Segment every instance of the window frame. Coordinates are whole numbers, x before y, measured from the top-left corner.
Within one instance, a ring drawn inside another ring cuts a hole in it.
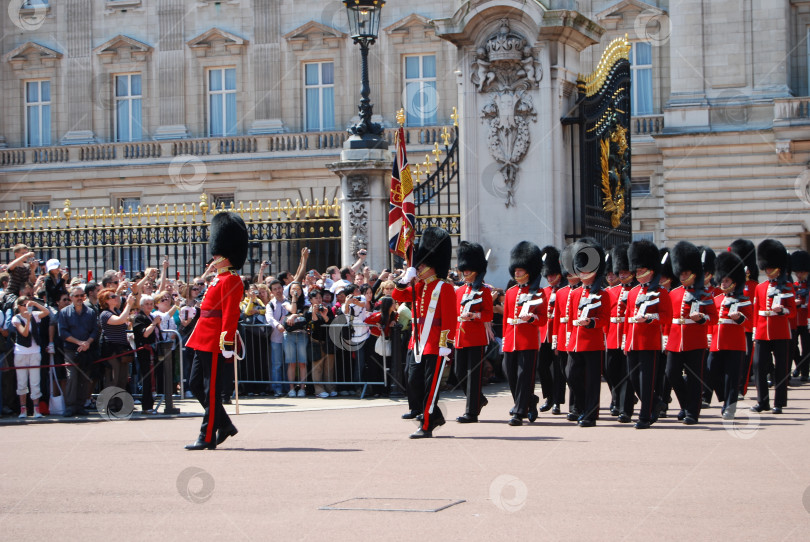
[[[655,84],[653,76],[653,52],[654,48],[651,41],[635,41],[632,45],[630,52],[630,60],[631,82],[632,93],[631,100],[631,116],[635,117],[640,116],[647,116],[655,114]],[[650,111],[643,113],[637,113],[635,109],[638,103],[637,97],[639,89],[638,85],[635,84],[638,80],[635,73],[642,70],[649,70],[650,74],[650,96],[651,98]],[[638,65],[636,61],[637,44],[647,44],[650,48],[650,63]]]
[[[434,82],[434,92],[438,99],[438,87],[439,83],[438,76],[439,71],[438,64],[438,54],[435,52],[426,52],[424,53],[411,53],[402,55],[403,103],[407,98],[407,91],[409,83],[419,83],[419,88],[418,92],[420,95],[424,92],[425,82]],[[421,115],[418,123],[413,122],[407,107],[403,104],[406,114],[408,126],[417,126],[421,127],[438,125],[438,100],[437,98],[436,108],[433,114],[432,122],[427,122],[425,116]],[[415,78],[407,78],[407,58],[419,58],[419,77]],[[429,77],[424,77],[424,57],[434,57],[435,71],[436,75]]]
[[[205,69],[206,126],[207,137],[232,137],[238,135],[238,80],[238,70],[234,64],[229,66],[213,66]],[[223,133],[220,135],[213,135],[212,130],[211,103],[211,99],[213,95],[221,95],[223,100]],[[226,94],[234,94],[236,102],[236,121],[233,134],[227,134],[227,109],[225,105]],[[220,71],[221,73],[222,90],[212,91],[210,82],[211,72]],[[233,69],[235,82],[234,89],[226,89],[226,70]]]
[[[302,65],[303,95],[303,126],[305,132],[319,132],[332,131],[336,130],[335,111],[334,112],[335,98],[335,60],[304,61]],[[318,129],[310,129],[308,125],[307,113],[308,109],[307,91],[311,89],[317,89],[319,110],[318,119]],[[331,122],[331,127],[324,126],[324,109],[323,90],[328,88],[332,90],[333,112]],[[312,85],[307,84],[307,65],[318,65],[318,84]],[[323,64],[332,64],[332,68],[333,80],[331,84],[323,84]]]
[[[124,72],[112,74],[113,80],[112,90],[113,94],[113,138],[115,142],[130,142],[143,141],[143,91],[143,74],[140,72]],[[118,128],[118,102],[125,100],[129,102],[130,134],[130,139],[119,139]],[[120,98],[117,94],[117,77],[129,77],[128,88],[130,93],[132,88],[131,79],[132,75],[137,75],[141,77],[141,94],[137,96],[130,94],[125,97]],[[141,137],[138,139],[132,139],[132,124],[133,120],[132,111],[132,100],[139,99],[141,102],[141,118],[137,120],[141,128]]]
[[[49,86],[49,96],[51,96],[51,82],[50,78],[37,78],[23,80],[24,105],[24,133],[25,147],[36,147],[49,146],[52,144],[51,137],[51,130],[52,98],[46,102],[42,100],[42,83],[47,82]],[[38,107],[40,111],[39,118],[39,128],[40,142],[32,146],[30,139],[30,130],[28,116],[29,107]],[[39,102],[28,102],[28,84],[35,83],[39,84],[38,97]],[[49,122],[46,130],[42,130],[42,107],[46,105],[49,107]],[[47,142],[43,142],[44,137],[47,133]]]

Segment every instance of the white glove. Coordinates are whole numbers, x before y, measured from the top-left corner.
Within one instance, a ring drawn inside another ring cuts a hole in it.
[[[228,351],[222,350],[224,351],[221,351],[223,357],[227,359],[229,359],[233,357],[234,353],[233,351]]]
[[[552,350],[556,350],[557,348],[557,337],[558,336],[554,335],[552,337],[552,347],[551,345]]]
[[[452,349],[447,347],[440,347],[439,350],[439,356],[442,357],[448,357],[452,353]]]
[[[667,347],[668,340],[668,336],[662,336],[662,351],[665,351]]]
[[[46,352],[50,354],[54,354],[55,352],[55,350],[54,343],[49,343],[46,349]]]
[[[399,279],[399,283],[404,285],[410,283],[417,275],[417,270],[413,267],[408,267],[403,276]]]

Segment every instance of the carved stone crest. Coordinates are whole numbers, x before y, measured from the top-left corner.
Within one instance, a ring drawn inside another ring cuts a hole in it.
[[[368,180],[365,176],[359,175],[353,175],[348,177],[348,191],[347,198],[352,199],[365,198],[369,197],[369,189]]]
[[[355,201],[350,204],[348,218],[351,240],[351,253],[354,254],[361,249],[367,249],[368,245],[368,221],[369,213],[365,202],[361,201]]]
[[[536,110],[528,91],[536,87],[542,77],[542,70],[525,38],[511,30],[508,19],[501,19],[498,31],[488,39],[485,46],[478,49],[472,67],[471,79],[479,92],[493,95],[481,111],[481,120],[489,124],[488,145],[491,156],[498,162],[506,189],[506,207],[514,205],[514,192],[519,166],[530,145],[529,120],[536,121]]]

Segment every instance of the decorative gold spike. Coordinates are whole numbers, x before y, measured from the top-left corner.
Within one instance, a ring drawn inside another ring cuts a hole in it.
[[[204,219],[207,214],[208,210],[209,207],[208,202],[208,195],[203,192],[200,197],[200,202],[199,207],[202,214]]]
[[[444,126],[441,133],[441,138],[445,147],[449,147],[450,134],[448,128]]]
[[[459,115],[458,117],[457,111],[457,107],[454,106],[452,109],[452,113],[450,117],[453,121],[453,125],[454,127],[458,127],[459,126],[458,121]]]
[[[435,158],[435,162],[438,163],[440,162],[440,157],[442,153],[438,142],[434,142],[434,150],[430,152],[433,154]]]

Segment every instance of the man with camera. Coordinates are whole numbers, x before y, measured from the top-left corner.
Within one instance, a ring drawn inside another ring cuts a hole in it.
[[[335,382],[334,347],[329,341],[328,328],[334,319],[334,315],[330,309],[322,303],[322,295],[319,289],[309,291],[310,307],[305,316],[310,333],[310,342],[309,346],[312,363],[312,380],[317,383],[314,385],[316,397],[325,398],[337,395],[334,384],[321,384],[317,382]]]

